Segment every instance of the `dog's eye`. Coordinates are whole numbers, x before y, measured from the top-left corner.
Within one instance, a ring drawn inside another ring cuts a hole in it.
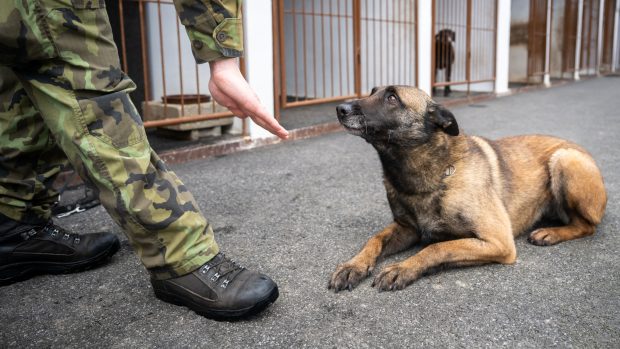
[[[387,100],[392,103],[393,103],[397,102],[397,98],[396,96],[392,94],[391,96],[390,94],[387,98]]]

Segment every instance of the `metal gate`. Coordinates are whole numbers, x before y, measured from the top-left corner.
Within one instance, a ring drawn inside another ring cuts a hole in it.
[[[604,14],[603,21],[603,41],[601,62],[600,71],[603,73],[610,73],[612,68],[613,52],[614,23],[615,18],[616,0],[605,0]]]
[[[591,75],[597,73],[598,57],[598,40],[599,6],[600,0],[583,0],[582,34],[580,66],[580,73],[583,75]]]
[[[376,85],[399,84],[417,85],[416,52],[417,43],[416,26],[416,1],[404,0],[387,1],[371,0],[276,0],[274,4],[274,48],[275,93],[278,98],[277,108],[282,108],[330,102],[365,95]]]
[[[528,80],[529,80],[535,77],[539,77],[547,73],[545,65],[546,61],[547,33],[548,0],[530,0],[530,11],[528,29],[528,59],[527,70]]]
[[[209,73],[207,65],[197,65],[194,61],[189,42],[177,15],[172,0],[107,0],[107,6],[115,40],[119,48],[119,54],[124,72],[131,75],[138,87],[131,97],[143,116],[145,127],[176,127],[181,124],[194,123],[191,127],[204,127],[212,121],[232,118],[232,113],[210,98],[208,89]],[[242,135],[247,135],[246,121],[242,125]],[[242,58],[239,66],[244,72],[244,66]]]
[[[576,69],[575,64],[575,55],[577,38],[578,20],[578,10],[579,0],[564,0],[564,31],[562,47],[562,73],[574,73]]]
[[[433,88],[460,85],[466,85],[466,92],[470,93],[473,84],[486,83],[494,83],[495,79],[496,38],[497,26],[497,0],[469,0],[465,1],[447,0],[433,0],[433,24],[432,39],[433,43],[432,64],[433,68],[432,81]]]
[[[361,44],[360,48],[361,94],[368,94],[374,86],[389,85],[417,85],[417,59],[416,55],[417,41],[416,29],[417,17],[416,1],[399,0],[391,1],[363,0],[360,4],[360,34]]]

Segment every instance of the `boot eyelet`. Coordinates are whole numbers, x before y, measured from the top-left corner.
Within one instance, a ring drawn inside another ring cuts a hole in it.
[[[219,279],[220,275],[219,273],[215,273],[211,278],[210,280],[215,282],[216,281]]]
[[[63,240],[68,240],[70,237],[70,235],[66,233],[63,235]]]
[[[201,273],[204,274],[205,274],[210,270],[211,266],[207,265],[204,265],[201,269]]]
[[[225,279],[222,283],[220,287],[222,288],[226,288],[228,284],[230,281],[231,280]]]
[[[78,237],[77,236],[74,240],[74,244],[76,245],[80,243],[80,238]]]

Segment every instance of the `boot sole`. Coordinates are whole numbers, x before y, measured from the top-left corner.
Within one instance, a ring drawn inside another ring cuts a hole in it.
[[[120,249],[120,243],[117,239],[108,249],[95,256],[85,260],[67,263],[38,262],[32,263],[26,262],[10,264],[5,266],[0,267],[0,286],[5,286],[17,282],[26,280],[36,275],[49,274],[64,274],[80,272],[94,268],[103,264]]]
[[[263,310],[277,299],[280,294],[276,285],[269,294],[269,295],[252,306],[247,308],[234,310],[220,310],[204,309],[204,306],[191,301],[179,297],[175,295],[158,289],[154,289],[155,296],[161,300],[171,304],[186,307],[200,315],[210,319],[221,321],[236,321],[257,314]]]

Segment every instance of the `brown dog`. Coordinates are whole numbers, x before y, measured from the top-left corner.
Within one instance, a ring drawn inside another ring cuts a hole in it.
[[[413,87],[391,86],[374,90],[369,97],[339,105],[337,109],[339,121],[349,132],[361,136],[376,148],[383,166],[385,186],[394,221],[368,241],[360,253],[347,262],[338,266],[329,283],[329,288],[337,291],[346,289],[350,290],[371,273],[379,258],[405,249],[425,238],[436,241],[404,261],[386,266],[375,278],[373,283],[380,291],[403,289],[431,268],[445,265],[466,266],[493,262],[510,264],[516,261],[515,237],[529,229],[543,217],[557,218],[563,222],[562,226],[538,229],[530,233],[528,240],[535,245],[544,246],[593,234],[604,214],[607,198],[602,176],[592,157],[578,145],[558,138],[534,135],[504,138],[496,141],[460,134],[457,123],[451,112],[433,102],[427,94]]]

